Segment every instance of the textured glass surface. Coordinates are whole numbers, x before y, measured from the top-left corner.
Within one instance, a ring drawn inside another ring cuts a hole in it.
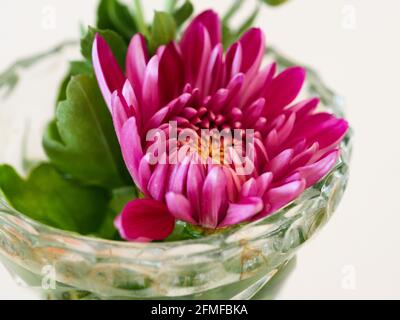
[[[351,145],[351,132],[341,144],[341,157],[335,167],[321,182],[305,191],[302,196],[278,212],[264,219],[221,234],[217,234],[201,239],[182,242],[156,243],[147,244],[106,241],[57,230],[30,220],[7,204],[6,200],[0,195],[0,259],[15,277],[27,285],[41,289],[44,267],[49,266],[55,267],[57,283],[56,289],[43,290],[45,297],[63,299],[123,298],[148,298],[245,299],[251,298],[282,269],[292,259],[299,248],[327,222],[337,207],[347,183]],[[44,157],[41,147],[41,137],[45,124],[53,115],[56,89],[67,67],[67,62],[77,51],[77,47],[69,45],[28,63],[16,65],[0,78],[0,163],[6,162],[14,165],[23,173]],[[307,86],[303,96],[320,96],[323,102],[321,108],[343,116],[343,101],[324,85],[315,72],[309,69]],[[269,58],[277,59],[281,68],[294,64],[275,51],[270,49]]]

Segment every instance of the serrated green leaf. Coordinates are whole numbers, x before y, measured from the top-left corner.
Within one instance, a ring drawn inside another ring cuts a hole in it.
[[[92,76],[80,75],[71,78],[67,88],[67,99],[59,103],[56,113],[56,119],[49,124],[43,139],[43,146],[49,158],[56,168],[78,180],[85,185],[101,186],[110,189],[126,185],[130,181],[124,164],[114,130],[110,113],[104,102],[96,81]]]
[[[97,33],[102,36],[107,43],[110,47],[112,51],[115,56],[118,63],[122,70],[126,69],[125,68],[125,60],[127,51],[127,47],[126,43],[120,35],[111,30],[101,30],[93,27],[89,27],[87,32],[85,36],[81,40],[81,53],[88,61],[92,62],[92,49],[94,40]]]
[[[105,217],[107,205],[110,199],[109,193],[105,189],[94,187],[85,187],[60,175],[53,166],[46,164],[42,164],[33,170],[26,180],[22,179],[11,166],[5,165],[0,166],[0,187],[7,199],[14,208],[20,212],[39,222],[58,228],[83,234],[90,234],[98,229]]]
[[[185,23],[191,16],[193,14],[194,10],[193,4],[188,0],[186,0],[184,4],[173,12],[173,16],[175,20],[177,27],[179,27]]]
[[[97,12],[97,27],[100,29],[106,29],[114,31],[124,37],[125,42],[129,42],[132,36],[137,33],[137,29],[134,17],[130,13],[128,7],[116,0],[101,0],[98,7]]]
[[[81,74],[92,74],[93,70],[92,65],[87,61],[71,61],[70,63],[69,70],[67,74],[60,85],[57,96],[56,102],[58,103],[66,99],[66,92],[67,86],[72,76],[75,76]]]
[[[156,49],[162,45],[168,44],[175,39],[176,35],[176,29],[177,29],[175,21],[171,14],[165,12],[157,11],[155,14],[153,23],[152,28],[152,32],[150,42],[150,47],[152,52],[155,52]]]

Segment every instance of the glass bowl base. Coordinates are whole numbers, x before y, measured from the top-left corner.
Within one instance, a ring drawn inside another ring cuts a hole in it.
[[[253,298],[258,299],[274,299],[287,277],[294,269],[296,257],[286,261],[266,274],[264,273],[255,276],[232,284],[220,287],[200,293],[187,296],[166,297],[158,296],[148,300],[249,300]],[[52,288],[51,281],[45,278],[50,274],[37,275],[19,266],[0,255],[0,260],[17,282],[24,287],[29,287],[33,290],[42,298],[48,300],[123,300],[127,299],[126,297],[112,296],[102,296],[95,293],[68,286],[62,283],[56,282]]]

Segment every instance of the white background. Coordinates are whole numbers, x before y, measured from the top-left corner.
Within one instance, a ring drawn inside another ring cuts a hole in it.
[[[356,134],[350,184],[344,199],[338,211],[322,232],[299,252],[296,269],[290,275],[278,297],[282,299],[298,298],[303,299],[315,298],[319,299],[400,298],[400,221],[399,176],[400,152],[399,148],[400,126],[400,43],[400,2],[393,0],[292,0],[290,3],[277,9],[265,8],[257,22],[266,32],[267,40],[298,60],[313,66],[321,73],[326,82],[346,98],[348,107],[347,114]],[[79,23],[89,24],[93,22],[96,0],[0,0],[0,71],[17,57],[25,56],[51,46],[66,38],[77,38]],[[36,298],[33,294],[16,286],[4,269],[0,265],[0,299],[23,299]],[[194,0],[198,9],[210,7],[220,11],[227,5],[227,1]],[[46,28],[45,18],[49,11],[55,10],[56,20],[53,26]],[[146,8],[150,17],[152,9],[161,7],[162,1],[147,1]],[[246,4],[246,13],[250,12],[253,2],[249,0]]]

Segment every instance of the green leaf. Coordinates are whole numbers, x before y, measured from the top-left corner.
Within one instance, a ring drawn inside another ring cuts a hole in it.
[[[176,29],[177,29],[175,21],[172,15],[168,13],[164,12],[156,11],[155,14],[152,28],[152,32],[150,42],[150,47],[152,52],[155,52],[156,49],[162,45],[168,44],[175,39],[176,33]]]
[[[70,64],[69,70],[67,74],[61,84],[59,88],[58,94],[56,100],[57,104],[61,101],[65,100],[66,98],[66,92],[67,86],[72,76],[75,76],[81,74],[92,74],[93,69],[91,64],[86,61],[71,61]]]
[[[204,236],[204,231],[200,229],[195,228],[194,226],[188,223],[181,221],[178,220],[175,225],[173,232],[163,241],[167,242],[180,241],[200,238]]]
[[[121,213],[123,209],[128,202],[138,198],[138,190],[134,187],[131,186],[115,189],[112,192],[112,198],[109,204],[109,209],[107,214],[99,230],[96,235],[101,238],[108,239],[118,240],[119,238],[118,232],[114,225],[114,221],[117,215]]]
[[[287,2],[289,0],[261,0],[265,3],[271,6],[278,6]]]
[[[59,103],[56,113],[56,119],[49,124],[43,139],[43,146],[49,158],[56,168],[78,180],[85,185],[101,186],[110,189],[125,185],[130,180],[124,164],[114,130],[110,113],[104,102],[96,81],[93,77],[86,75],[80,75],[71,78],[67,88],[67,99]]]
[[[110,196],[107,191],[101,188],[93,187],[84,187],[71,180],[65,178],[56,171],[54,167],[48,164],[43,164],[33,170],[27,179],[23,180],[15,171],[12,167],[5,165],[0,166],[0,188],[12,206],[17,210],[35,220],[48,225],[65,230],[88,234],[97,230],[104,219],[106,212],[107,204],[110,200]]]
[[[165,0],[165,11],[169,13],[175,12],[174,11],[177,5],[178,1],[179,0]]]
[[[186,0],[184,4],[173,12],[173,16],[175,20],[177,27],[179,27],[182,25],[190,18],[194,11],[194,8],[192,4],[189,0]]]
[[[97,12],[97,27],[100,29],[106,29],[114,31],[124,37],[125,42],[129,42],[132,36],[137,33],[137,29],[134,17],[130,13],[128,7],[116,0],[101,0],[98,7]]]
[[[223,30],[222,28],[223,33],[223,37],[222,35],[223,41],[223,45],[225,50],[229,48],[229,47],[236,39],[236,35],[227,25],[223,25]]]
[[[127,50],[127,46],[125,42],[122,37],[113,31],[109,30],[102,30],[94,28],[89,26],[88,30],[85,36],[81,40],[81,53],[88,61],[92,62],[92,49],[94,40],[97,33],[102,36],[107,43],[110,47],[118,62],[123,71],[125,66],[125,61]]]

